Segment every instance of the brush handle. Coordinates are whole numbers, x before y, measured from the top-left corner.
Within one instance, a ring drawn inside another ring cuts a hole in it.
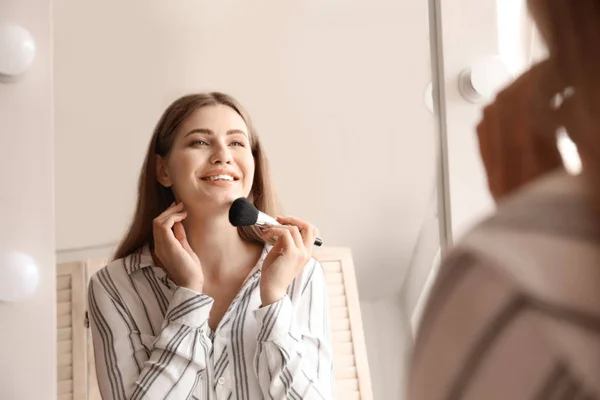
[[[256,224],[257,225],[261,227],[275,226],[279,226],[283,225],[281,224],[275,219],[263,213],[260,213],[259,218]],[[314,245],[318,247],[320,247],[323,245],[323,241],[320,237],[316,237],[314,241]]]

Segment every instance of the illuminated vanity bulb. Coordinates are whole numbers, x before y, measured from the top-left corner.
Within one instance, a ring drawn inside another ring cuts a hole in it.
[[[8,252],[0,254],[0,301],[9,302],[15,302],[23,300],[34,294],[38,287],[40,282],[39,270],[34,259],[27,254],[20,252]]]
[[[24,28],[16,24],[2,24],[0,27],[0,75],[11,77],[16,77],[26,72],[32,66],[36,53],[36,44],[30,32]]]
[[[508,67],[499,56],[488,56],[474,63],[468,68],[462,71],[459,76],[458,83],[459,90],[464,99],[470,102],[479,104],[491,101],[499,91],[512,81],[513,77]]]

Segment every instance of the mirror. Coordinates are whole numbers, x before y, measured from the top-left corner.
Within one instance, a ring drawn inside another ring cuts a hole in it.
[[[174,100],[186,94],[219,91],[233,96],[248,110],[269,160],[273,184],[285,214],[303,218],[317,226],[325,246],[316,250],[324,259],[325,279],[329,289],[331,333],[334,349],[337,399],[351,392],[365,399],[401,398],[405,387],[406,360],[411,348],[414,317],[423,301],[422,293],[440,256],[438,125],[433,110],[432,67],[428,2],[401,2],[385,0],[284,3],[275,1],[248,4],[228,0],[217,2],[136,2],[55,0],[54,5],[55,172],[56,242],[59,273],[71,274],[76,265],[84,265],[84,282],[103,264],[95,261],[110,258],[131,223],[137,201],[137,182],[154,129],[161,115]],[[97,395],[95,373],[74,377],[59,367],[59,389],[65,394],[90,387],[88,397]],[[143,335],[129,344],[144,353],[131,364],[136,375],[154,346],[164,346],[154,328],[138,326]],[[237,390],[231,383],[241,365],[215,357],[214,390]],[[81,333],[91,343],[90,329],[76,327],[79,318],[59,327]],[[169,286],[151,289],[165,291],[163,303],[147,306],[168,309]],[[256,376],[245,387],[251,395],[258,389]],[[152,284],[161,285],[169,280],[160,275]],[[198,375],[198,389],[207,385],[204,377]],[[109,305],[89,304],[99,311]],[[105,387],[110,377],[98,375]],[[80,321],[87,326],[90,313]],[[304,379],[295,375],[284,379]]]

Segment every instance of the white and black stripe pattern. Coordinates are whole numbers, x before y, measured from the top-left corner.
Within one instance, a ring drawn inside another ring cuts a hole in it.
[[[150,327],[152,335],[156,335],[154,327],[151,323],[150,313],[147,306],[139,292],[137,287],[130,273],[127,273],[126,276],[131,289],[135,292],[135,296],[139,301]],[[127,259],[123,259],[122,264],[123,268],[128,271],[132,270],[131,264],[132,266],[133,261],[131,261],[128,266],[126,262]],[[138,260],[137,267],[139,269],[141,265]],[[134,253],[134,255],[137,259],[137,253]]]
[[[156,381],[157,378],[165,371],[167,367],[172,361],[175,355],[176,350],[182,342],[186,335],[190,333],[191,328],[186,326],[181,326],[173,338],[169,342],[166,348],[162,353],[159,358],[150,368],[137,383],[137,387],[130,399],[131,400],[138,400],[143,399],[145,395]],[[169,388],[166,397],[170,393],[174,386],[174,385]],[[176,380],[178,382],[181,377]]]
[[[259,398],[304,400],[333,398],[333,366],[324,276],[320,265],[312,259],[302,274],[289,286],[286,296],[280,301],[261,308],[259,288],[262,262],[268,253],[268,247],[228,309],[215,332],[208,327],[208,319],[214,300],[208,296],[174,285],[159,267],[154,266],[150,251],[146,247],[125,258],[111,263],[91,278],[89,292],[90,317],[99,389],[104,400],[188,399],[193,400],[253,400]]]
[[[156,297],[162,315],[165,315],[169,304],[168,300],[165,294],[161,288],[161,284],[155,274],[154,274],[148,269],[144,269],[143,272],[150,285],[150,286]]]
[[[130,312],[120,296],[115,284],[110,275],[106,270],[101,270],[98,274],[99,281],[107,291],[113,302],[119,316],[130,332],[140,331],[134,320]],[[135,347],[142,342],[138,339],[138,343],[134,343],[135,337],[131,335],[128,338],[131,351],[134,353],[134,358],[136,367],[139,373],[141,373],[143,361],[140,360],[135,353]]]
[[[451,400],[496,398],[542,400],[590,400],[600,398],[600,365],[597,358],[600,353],[600,232],[597,211],[590,206],[596,201],[583,177],[571,177],[562,172],[547,175],[502,204],[496,215],[481,223],[446,255],[423,316],[413,354],[408,398],[416,400],[446,399]]]
[[[232,354],[234,370],[234,378],[237,383],[235,386],[236,399],[245,400],[250,400],[250,392],[248,380],[248,372],[245,360],[244,337],[244,330],[246,326],[245,321],[248,315],[248,307],[252,297],[249,295],[258,288],[259,280],[255,280],[246,288],[239,304],[240,312],[236,313],[232,323]]]
[[[229,365],[229,360],[227,348],[226,346],[225,348],[221,354],[221,357],[216,361],[214,369],[215,381],[219,381],[217,380],[222,377],[225,370]],[[215,385],[214,384],[216,390],[216,383]]]
[[[117,357],[114,351],[115,346],[114,343],[115,339],[111,327],[97,305],[95,298],[95,288],[93,284],[90,284],[89,292],[90,296],[89,302],[91,315],[95,324],[97,333],[95,337],[101,339],[101,346],[95,346],[95,355],[97,359],[102,358],[105,364],[105,368],[110,371],[114,371],[114,373],[108,374],[108,381],[104,383],[109,385],[110,393],[105,385],[102,397],[107,397],[111,395],[110,399],[119,400],[125,400],[125,391],[123,383],[123,379],[120,371],[117,367]],[[102,349],[102,353],[98,354],[98,348]]]
[[[263,391],[264,398],[317,399],[330,399],[333,385],[333,374],[332,351],[329,341],[324,339],[329,337],[328,309],[322,268],[314,261],[304,271],[305,280],[296,281],[294,285],[297,289],[290,288],[288,295],[294,293],[301,300],[296,310],[292,310],[292,300],[286,296],[284,300],[264,310],[257,311],[263,323],[258,335],[258,342],[261,349],[255,369],[259,375],[264,374],[266,380],[279,384],[272,384],[269,391]],[[287,316],[306,315],[311,316],[300,330],[296,324],[298,320]],[[307,361],[313,367],[309,369],[304,367]],[[321,367],[327,365],[326,370]]]

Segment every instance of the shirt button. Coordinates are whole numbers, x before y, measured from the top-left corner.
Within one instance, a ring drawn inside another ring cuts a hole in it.
[[[225,379],[224,377],[220,377],[218,380],[218,384],[221,385],[223,385],[225,383]]]

